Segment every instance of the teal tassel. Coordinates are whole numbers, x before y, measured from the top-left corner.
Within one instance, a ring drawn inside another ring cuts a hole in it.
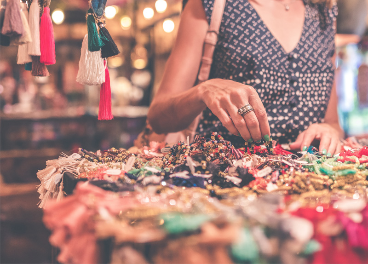
[[[95,19],[93,15],[93,11],[94,10],[90,9],[88,11],[87,21],[88,35],[88,49],[90,52],[99,51],[102,46],[104,46],[104,42],[101,40],[98,32],[96,26]]]
[[[25,70],[30,71],[32,71],[32,62],[28,62],[30,63],[26,63],[25,66]]]
[[[259,263],[259,252],[258,247],[249,229],[247,228],[243,228],[240,233],[239,235],[239,239],[236,243],[232,244],[230,250],[232,255],[237,261],[242,262]]]
[[[212,219],[212,215],[198,214],[189,215],[178,213],[167,213],[161,215],[161,219],[165,220],[164,221],[163,228],[170,234],[176,234],[198,230],[201,226],[204,223]]]
[[[322,245],[317,241],[312,239],[312,240],[309,241],[302,252],[301,255],[307,256],[319,251],[322,250]]]

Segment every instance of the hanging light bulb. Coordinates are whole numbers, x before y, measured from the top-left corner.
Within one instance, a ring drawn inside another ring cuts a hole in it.
[[[162,13],[166,11],[165,10],[167,9],[167,2],[164,0],[157,0],[155,3],[155,8],[158,13]]]
[[[115,6],[107,6],[105,9],[105,17],[109,19],[110,19],[114,18],[118,11],[118,8]]]
[[[163,23],[163,30],[167,33],[169,33],[173,31],[175,27],[175,25],[173,21],[174,20],[168,19],[166,19]]]
[[[129,29],[132,23],[132,21],[130,17],[126,16],[124,16],[123,18],[122,16],[120,23],[121,21],[121,25],[123,29]]]
[[[52,19],[55,24],[60,24],[64,21],[65,15],[64,17],[64,13],[63,11],[59,9],[55,9],[52,14]]]
[[[154,10],[151,8],[148,7],[143,10],[143,15],[145,19],[151,19],[154,15]]]

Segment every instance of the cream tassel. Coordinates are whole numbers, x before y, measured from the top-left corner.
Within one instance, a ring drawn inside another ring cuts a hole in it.
[[[23,45],[19,45],[18,49],[17,60],[17,64],[25,64],[31,62],[32,62],[32,60],[28,53],[28,44],[21,44]],[[21,4],[22,10],[22,19],[24,26],[24,34],[29,34],[29,42],[32,42],[30,30],[28,23],[29,13],[28,15],[27,5],[23,3]],[[23,18],[23,16],[26,20],[24,23]]]
[[[56,200],[59,201],[62,199],[63,199],[64,195],[63,194],[63,179],[60,184],[59,189],[58,196],[57,194]]]
[[[88,49],[88,34],[86,34],[83,41],[81,51],[81,55],[79,63],[79,68],[76,81],[80,83],[86,85],[99,85],[105,82],[105,70],[104,61],[101,57],[101,51],[90,52]]]
[[[29,10],[29,26],[32,38],[32,42],[28,44],[28,54],[34,56],[39,56],[41,55],[40,46],[40,10],[38,0],[33,0]]]
[[[44,169],[37,172],[37,176],[40,181],[44,181],[50,178],[56,171],[56,167],[52,166],[49,166]]]
[[[41,200],[39,204],[38,203],[39,208],[43,208],[47,201],[51,199],[50,198],[51,192],[49,191],[47,191]]]

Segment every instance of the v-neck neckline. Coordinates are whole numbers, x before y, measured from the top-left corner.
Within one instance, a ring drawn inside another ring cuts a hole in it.
[[[249,0],[247,0],[247,1],[250,6],[250,7],[255,13],[257,17],[261,22],[262,23],[264,28],[269,32],[272,37],[281,49],[284,54],[287,55],[294,53],[295,51],[299,46],[302,40],[302,38],[305,32],[306,26],[306,21],[307,11],[308,5],[303,1],[305,0],[302,1],[305,7],[304,14],[304,18],[302,30],[301,34],[298,41],[296,45],[290,52],[286,52],[284,47],[282,46],[280,42],[274,35],[261,17],[258,13],[257,11],[252,5]]]

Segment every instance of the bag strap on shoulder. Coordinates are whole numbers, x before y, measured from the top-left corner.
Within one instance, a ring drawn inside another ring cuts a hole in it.
[[[221,23],[226,2],[226,0],[214,0],[214,4],[212,13],[211,17],[211,21],[205,38],[202,57],[198,77],[198,83],[204,82],[204,81],[208,80],[211,68],[213,55],[218,38],[219,31]]]

